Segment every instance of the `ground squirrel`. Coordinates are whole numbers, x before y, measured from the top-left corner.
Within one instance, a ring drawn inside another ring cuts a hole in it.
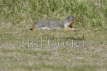
[[[31,29],[29,29],[33,31],[36,30],[53,30],[66,29],[72,30],[73,28],[73,24],[75,23],[75,19],[77,19],[73,16],[70,16],[68,17],[63,20],[39,20],[34,24],[33,25]]]

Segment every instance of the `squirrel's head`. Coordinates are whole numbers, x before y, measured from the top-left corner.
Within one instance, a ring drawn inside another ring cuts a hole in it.
[[[64,21],[65,27],[69,27],[72,28],[72,25],[76,23],[75,22],[76,18],[73,16],[68,16],[68,17],[64,19]]]
[[[67,23],[74,24],[74,23],[76,19],[74,16],[68,16],[68,17],[64,19],[64,23],[66,24]]]

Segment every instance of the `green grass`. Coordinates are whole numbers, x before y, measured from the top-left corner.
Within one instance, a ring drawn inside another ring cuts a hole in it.
[[[92,27],[96,28],[100,27],[104,27],[107,28],[105,27],[106,21],[106,15],[107,17],[106,13],[107,5],[106,7],[107,3],[105,0],[103,0],[104,2],[103,7],[97,7],[95,2],[92,2],[88,0],[66,0],[68,1],[64,0],[40,0],[42,1],[38,0],[14,0],[16,1],[12,0],[0,0],[0,17],[1,23],[7,23],[20,24],[18,23],[25,24],[26,26],[30,25],[39,19],[45,18],[45,19],[49,18],[56,19],[63,19],[68,16],[76,16],[77,20],[77,23],[81,24],[77,26],[81,27],[79,26],[84,27]]]
[[[0,38],[0,70],[13,71],[30,71],[34,70],[41,71],[55,71],[53,70],[60,71],[91,71],[103,71],[107,70],[106,65],[107,67],[106,61],[107,61],[106,57],[107,51],[106,53],[107,47],[106,49],[107,45],[106,43],[107,39],[106,38],[107,34],[103,34],[106,33],[106,30],[98,31],[86,30],[82,30],[74,32],[75,31],[70,32],[64,31],[38,31],[34,32],[27,30],[23,30],[19,31],[12,28],[4,29],[6,28],[0,28]],[[84,38],[83,36],[84,34]]]

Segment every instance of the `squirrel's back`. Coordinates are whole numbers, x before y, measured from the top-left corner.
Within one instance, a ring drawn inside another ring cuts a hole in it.
[[[38,24],[35,24],[35,28],[40,29],[49,29],[47,30],[56,29],[60,29],[64,28],[64,24],[63,21],[57,20],[40,20],[36,23]]]

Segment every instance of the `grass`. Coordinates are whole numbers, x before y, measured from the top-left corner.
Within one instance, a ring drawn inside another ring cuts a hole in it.
[[[33,49],[29,47],[29,50],[28,48],[16,46],[17,47],[13,48],[10,46],[9,46],[5,48],[0,48],[0,64],[1,62],[0,67],[2,71],[3,69],[16,71],[17,70],[23,70],[21,71],[26,70],[24,71],[29,70],[27,71],[34,70],[39,70],[43,71],[45,69],[49,71],[52,70],[60,70],[75,71],[73,70],[78,71],[84,70],[86,71],[90,70],[95,71],[99,70],[103,71],[106,70],[106,49],[107,51],[106,47],[94,47],[94,46],[82,48],[48,48],[46,47],[42,48],[38,48],[34,47]]]
[[[60,71],[106,71],[107,69],[107,62],[106,64],[107,58],[107,37],[106,39],[107,33],[107,27],[106,23],[107,23],[106,19],[107,15],[106,14],[107,8],[106,4],[107,2],[104,0],[104,2],[103,6],[96,6],[95,3],[88,0],[25,0],[0,0],[0,70],[9,71]],[[66,31],[62,30],[56,31],[39,31],[33,32],[29,30],[34,22],[35,22],[39,19],[59,19],[61,20],[68,16],[76,16],[76,18],[77,18],[75,26],[73,26],[77,28],[77,31]]]
[[[106,22],[106,5],[107,5],[105,0],[104,1],[104,8],[100,7],[97,7],[95,4],[97,3],[85,0],[81,1],[83,0],[66,0],[68,1],[62,0],[40,0],[42,1],[38,0],[29,0],[31,1],[27,0],[26,1],[22,0],[15,0],[17,1],[11,0],[1,0],[0,7],[0,17],[1,23],[10,23],[17,24],[22,23],[23,25],[23,23],[28,26],[28,24],[32,24],[33,23],[39,19],[43,18],[48,19],[46,18],[59,19],[63,19],[68,16],[76,16],[77,20],[77,23],[80,23],[82,27],[93,27],[97,28],[99,26],[106,27],[104,26]],[[86,24],[87,22],[87,26]]]
[[[0,38],[0,70],[11,71],[34,71],[32,70],[42,71],[46,70],[47,71],[52,71],[56,70],[61,71],[83,71],[91,71],[89,70],[96,71],[105,71],[107,70],[106,65],[107,67],[106,60],[106,52],[107,48],[106,39],[107,34],[105,34],[102,36],[103,33],[106,33],[106,30],[100,31],[83,30],[77,31],[76,32],[72,31],[71,33],[66,31],[40,31],[34,32],[27,30],[21,30],[21,31],[10,28],[4,29],[6,28],[0,28]],[[82,36],[85,35],[84,37]],[[104,35],[104,39],[103,37]]]
[[[101,71],[105,71],[107,69],[106,66],[107,66],[106,61],[106,49],[107,51],[106,47],[94,47],[94,46],[83,48],[50,48],[46,49],[45,47],[43,48],[36,48],[36,47],[32,49],[30,48],[28,49],[24,47],[24,48],[17,47],[13,48],[10,46],[9,46],[5,48],[0,48],[0,68],[1,70],[12,71],[18,71],[16,70],[25,71],[37,70],[42,71],[46,70],[48,71],[52,71],[56,70],[61,71],[79,71],[83,70],[84,71],[88,71],[93,70],[91,71],[96,71],[100,70]]]

